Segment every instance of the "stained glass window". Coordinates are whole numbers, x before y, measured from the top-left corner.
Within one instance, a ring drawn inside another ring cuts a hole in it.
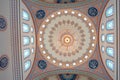
[[[25,45],[29,45],[30,43],[30,38],[28,37],[23,37],[23,44]]]
[[[114,20],[111,20],[106,23],[106,28],[107,30],[111,30],[114,29]]]
[[[108,17],[113,15],[114,11],[114,7],[112,6],[110,6],[110,7],[106,9],[106,16]]]
[[[22,12],[22,16],[24,20],[29,20],[30,18],[30,17],[27,11],[23,10]]]
[[[110,60],[106,60],[106,64],[109,69],[113,71],[114,71],[114,62]]]
[[[29,55],[30,57],[30,49],[28,48],[29,49],[25,49],[24,52],[24,58],[28,57]]]
[[[107,47],[106,50],[107,54],[112,57],[114,56],[114,49],[110,47]]]
[[[31,64],[31,61],[29,60],[25,62],[24,65],[24,71],[26,71],[30,68]]]
[[[107,42],[112,43],[114,42],[114,35],[112,34],[107,34]]]
[[[24,22],[22,26],[23,26],[23,32],[29,32],[30,30],[30,28],[28,24],[24,24]]]

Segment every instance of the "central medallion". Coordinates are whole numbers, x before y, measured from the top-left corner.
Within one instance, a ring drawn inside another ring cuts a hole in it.
[[[66,46],[67,48],[73,45],[74,39],[74,35],[73,37],[71,33],[70,35],[70,33],[66,31],[67,32],[65,32],[62,34],[61,35],[59,39],[58,39],[61,43],[62,46]]]
[[[38,43],[40,50],[42,56],[51,63],[57,66],[59,66],[65,68],[69,68],[77,66],[83,63],[88,60],[91,55],[93,54],[96,44],[96,32],[95,28],[93,24],[88,17],[83,14],[80,12],[76,10],[66,9],[64,11],[64,9],[55,12],[47,17],[43,22],[40,27],[38,37]]]

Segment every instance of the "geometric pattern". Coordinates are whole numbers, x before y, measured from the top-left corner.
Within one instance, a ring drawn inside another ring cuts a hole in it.
[[[92,69],[96,69],[98,66],[98,61],[96,60],[90,60],[89,63],[89,67]]]
[[[36,13],[36,17],[39,19],[41,19],[45,17],[45,11],[43,10],[38,10]]]
[[[40,49],[41,53],[45,59],[49,61],[51,63],[64,68],[68,68],[77,66],[85,62],[93,53],[96,46],[96,30],[93,24],[89,18],[87,16],[80,12],[76,10],[67,9],[63,9],[55,12],[46,18],[40,26],[38,37],[38,45]]]
[[[47,67],[47,63],[43,60],[40,60],[38,63],[38,67],[42,70],[43,70]]]
[[[93,17],[97,16],[98,12],[98,10],[94,7],[90,7],[88,10],[88,14]]]

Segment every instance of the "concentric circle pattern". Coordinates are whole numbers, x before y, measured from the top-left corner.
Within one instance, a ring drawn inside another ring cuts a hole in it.
[[[76,10],[66,9],[64,11],[64,9],[55,12],[46,18],[40,26],[38,37],[38,43],[41,53],[45,58],[47,60],[51,63],[64,68],[69,68],[77,66],[83,63],[93,54],[96,44],[96,32],[95,28],[93,24],[88,17],[83,14],[80,12]]]

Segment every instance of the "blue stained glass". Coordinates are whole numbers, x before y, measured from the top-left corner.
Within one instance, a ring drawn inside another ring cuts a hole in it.
[[[107,42],[112,43],[114,42],[114,35],[112,34],[107,34]]]
[[[28,37],[23,37],[23,44],[25,45],[29,45],[30,43],[30,38]]]
[[[29,15],[27,11],[23,10],[22,13],[23,19],[25,20],[29,20],[30,19]]]
[[[30,28],[28,24],[23,24],[23,32],[29,32],[30,30]]]
[[[106,16],[108,17],[113,15],[114,11],[114,10],[113,6],[110,6],[110,7],[106,9]]]
[[[113,71],[114,71],[114,62],[110,60],[106,60],[106,64],[109,69]]]
[[[30,57],[30,49],[25,49],[24,52],[24,58],[28,57],[29,55]]]
[[[31,64],[31,60],[30,62],[29,60],[25,62],[24,65],[24,71],[28,71],[26,70],[30,69]]]
[[[110,47],[107,47],[106,50],[107,54],[112,57],[114,56],[114,49]]]
[[[106,25],[106,29],[108,30],[112,30],[114,27],[114,22],[115,21],[111,20],[107,22]]]

